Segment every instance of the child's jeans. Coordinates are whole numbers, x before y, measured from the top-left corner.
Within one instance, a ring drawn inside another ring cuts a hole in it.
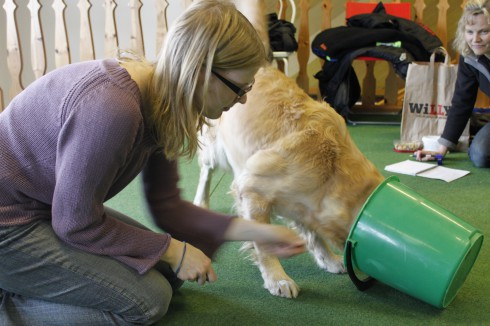
[[[487,123],[477,132],[472,141],[468,153],[470,159],[476,167],[482,168],[486,168],[490,167],[490,123]]]

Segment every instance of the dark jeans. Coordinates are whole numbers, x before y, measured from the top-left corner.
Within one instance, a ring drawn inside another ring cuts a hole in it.
[[[99,256],[75,249],[60,241],[54,233],[49,220],[39,220],[30,224],[21,226],[0,227],[0,325],[99,325],[148,325],[159,321],[166,314],[173,292],[172,285],[175,289],[183,283],[176,278],[169,265],[162,263],[143,275],[139,275],[136,271],[116,260],[106,256]],[[133,224],[139,224],[120,213],[108,208],[111,215]]]

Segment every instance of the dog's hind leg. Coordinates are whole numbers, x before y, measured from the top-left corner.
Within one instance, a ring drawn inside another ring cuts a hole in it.
[[[204,162],[200,157],[199,159],[200,173],[198,186],[197,187],[195,196],[193,202],[195,205],[207,208],[209,207],[210,188],[212,176],[214,170],[212,166],[208,162]]]
[[[261,272],[262,277],[264,281],[264,286],[271,294],[282,297],[289,298],[296,298],[299,292],[299,286],[286,273],[277,257],[269,254],[262,250],[260,244],[254,243],[255,250],[253,257]],[[259,194],[251,192],[241,193],[237,197],[237,209],[242,217],[248,219],[263,223],[270,223],[271,205]]]
[[[198,149],[197,156],[198,163],[200,170],[199,182],[197,186],[196,193],[193,202],[195,205],[207,208],[209,207],[211,181],[214,170],[219,167],[218,164],[219,160],[217,159],[220,153],[220,146],[218,146],[217,136],[218,126],[214,124],[210,124],[208,125],[204,125],[200,134],[198,134],[200,144],[200,148]]]

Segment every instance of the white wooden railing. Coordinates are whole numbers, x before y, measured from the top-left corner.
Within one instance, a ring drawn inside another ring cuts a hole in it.
[[[168,27],[176,16],[190,4],[193,0],[21,0],[3,0],[0,13],[0,111],[4,108],[12,98],[31,82],[49,71],[72,62],[114,56],[118,48],[129,49],[145,54],[149,59],[155,58],[165,36]],[[319,0],[295,0],[298,12],[295,24],[298,29],[297,35],[299,46],[295,59],[296,63],[291,65],[297,82],[306,91],[315,92],[315,80],[311,77],[321,68],[321,61],[311,55],[310,41],[320,30],[344,24],[345,8],[345,1]],[[448,49],[462,6],[450,7],[448,0],[437,0],[431,1],[415,0],[410,1],[413,5],[414,19],[423,23],[433,29]],[[243,5],[272,0],[234,0],[241,1]],[[376,74],[376,70],[367,72],[358,78],[373,78],[368,73]],[[280,0],[283,4],[287,9],[287,1]],[[450,14],[457,19],[448,20]]]

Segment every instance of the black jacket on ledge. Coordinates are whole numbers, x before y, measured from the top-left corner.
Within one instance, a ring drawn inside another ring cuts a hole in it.
[[[312,50],[314,54],[325,60],[322,70],[315,75],[319,82],[320,91],[323,99],[339,112],[342,116],[347,117],[352,107],[360,96],[360,88],[359,83],[351,64],[356,57],[365,56],[380,58],[389,61],[393,66],[396,73],[404,80],[408,69],[408,64],[413,61],[429,61],[431,53],[443,44],[434,33],[424,26],[409,20],[386,14],[381,2],[376,8],[373,13],[356,15],[347,20],[347,26],[342,26],[325,30],[318,34],[312,42]]]

